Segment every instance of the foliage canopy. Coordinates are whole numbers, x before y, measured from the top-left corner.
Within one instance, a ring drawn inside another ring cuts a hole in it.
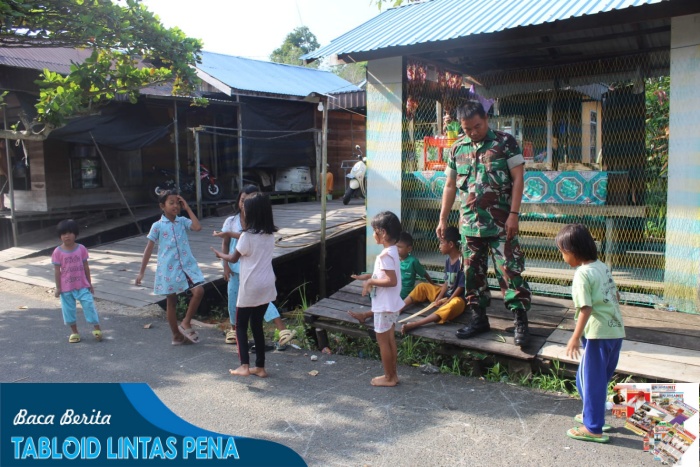
[[[122,0],[117,3],[107,0],[0,0],[0,47],[63,47],[84,48],[92,51],[90,57],[82,63],[73,63],[67,76],[45,70],[37,82],[40,90],[36,122],[24,122],[25,130],[16,132],[14,138],[27,138],[42,132],[44,138],[51,129],[64,124],[68,117],[93,111],[118,95],[124,95],[134,103],[141,88],[172,80],[174,94],[185,95],[191,93],[197,81],[194,65],[199,61],[202,44],[199,40],[187,37],[179,28],[165,28],[157,17],[137,0]]]
[[[302,63],[299,57],[315,50],[320,46],[315,35],[305,26],[301,26],[296,28],[286,36],[285,40],[282,45],[271,53],[270,58],[272,62],[296,65],[300,66]],[[318,68],[319,64],[316,60],[306,67]]]

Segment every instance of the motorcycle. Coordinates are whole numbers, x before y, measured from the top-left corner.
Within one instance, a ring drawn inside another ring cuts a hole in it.
[[[359,159],[353,166],[350,172],[345,176],[349,179],[347,188],[342,199],[344,205],[347,205],[353,197],[360,195],[363,199],[366,197],[366,183],[365,179],[366,167],[366,157],[363,156],[360,146],[356,144],[355,149],[359,153],[355,156]]]
[[[178,190],[182,196],[188,199],[194,199],[196,196],[196,179],[189,175],[180,173],[180,187],[176,187],[176,182],[175,171],[170,170],[153,166],[152,171],[159,179],[150,191],[151,197],[157,201],[162,190]],[[223,196],[223,192],[217,183],[216,179],[204,165],[200,164],[199,169],[199,178],[201,183],[202,197],[208,200],[218,200]]]

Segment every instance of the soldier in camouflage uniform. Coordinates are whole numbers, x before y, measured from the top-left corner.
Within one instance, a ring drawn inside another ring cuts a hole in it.
[[[529,338],[527,312],[530,307],[531,294],[528,283],[521,276],[524,269],[524,257],[517,240],[519,212],[523,190],[524,159],[516,140],[509,134],[488,128],[488,118],[481,103],[477,101],[470,101],[457,110],[457,116],[465,133],[451,148],[446,170],[447,177],[443,194],[440,219],[436,232],[439,238],[447,226],[447,218],[458,193],[460,202],[460,230],[462,238],[466,286],[465,290],[467,306],[473,312],[470,324],[457,332],[457,337],[465,339],[490,330],[486,309],[488,302],[486,270],[489,253],[493,259],[495,273],[503,293],[505,305],[515,314],[515,344],[521,346],[526,345]]]

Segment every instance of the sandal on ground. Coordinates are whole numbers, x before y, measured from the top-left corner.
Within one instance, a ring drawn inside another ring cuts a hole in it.
[[[69,336],[69,343],[79,343],[81,340],[80,335],[76,333],[74,333]]]
[[[199,337],[196,331],[192,328],[186,329],[180,325],[181,326],[178,326],[179,331],[184,335],[186,339],[195,344],[199,342]]]
[[[583,424],[583,414],[577,414],[574,418],[575,422],[582,424]],[[606,424],[604,424],[602,428],[603,433],[604,432],[607,432],[611,430],[612,428],[610,425]]]
[[[287,350],[288,346],[289,345],[280,345],[280,342],[277,342],[274,344],[275,350],[279,351],[283,351]]]
[[[173,339],[171,343],[173,346],[188,345],[192,343],[191,341],[186,338],[184,338],[184,339],[180,341]]]
[[[93,330],[92,333],[96,341],[100,342],[102,339],[102,331],[100,330]]]
[[[601,443],[608,443],[610,439],[609,440],[609,436],[604,434],[598,437],[594,436],[578,427],[576,427],[568,430],[566,435],[570,438],[582,441],[587,441]]]
[[[287,329],[285,329],[279,332],[279,345],[281,346],[285,346],[294,338],[296,333],[291,331]]]
[[[226,333],[225,342],[226,344],[230,344],[234,345],[237,344],[236,331],[234,330],[230,330]]]

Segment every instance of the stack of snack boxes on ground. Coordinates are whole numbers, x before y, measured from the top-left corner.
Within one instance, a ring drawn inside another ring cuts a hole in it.
[[[614,387],[613,402],[613,415],[622,418],[627,418],[625,427],[635,433],[644,437],[643,449],[653,454],[654,459],[673,466],[678,462],[695,440],[696,436],[684,428],[684,422],[695,415],[699,410],[684,401],[684,392],[680,390],[676,384],[658,384],[644,385],[620,384]]]

